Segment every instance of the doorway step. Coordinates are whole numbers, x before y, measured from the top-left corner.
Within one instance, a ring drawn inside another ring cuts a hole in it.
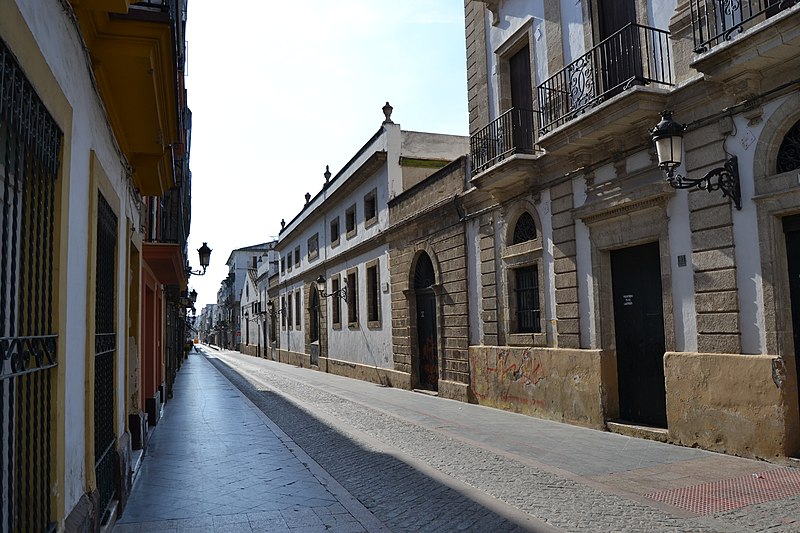
[[[609,431],[615,433],[632,437],[653,440],[666,443],[668,439],[668,430],[664,428],[658,428],[650,426],[645,426],[623,421],[607,421],[606,425]]]
[[[439,392],[430,390],[424,389],[412,389],[413,392],[421,393],[430,396],[438,397],[438,393]]]

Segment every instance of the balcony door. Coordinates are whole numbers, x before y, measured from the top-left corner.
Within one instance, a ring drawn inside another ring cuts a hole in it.
[[[529,45],[525,46],[509,58],[510,83],[511,87],[512,118],[511,122],[512,126],[514,147],[516,152],[530,152],[533,147],[533,127],[532,114],[533,104],[530,56]]]
[[[607,98],[621,92],[632,83],[643,78],[642,71],[641,45],[639,35],[639,30],[636,25],[636,0],[598,0],[598,8],[600,45],[597,50],[596,60],[602,86],[601,91]]]

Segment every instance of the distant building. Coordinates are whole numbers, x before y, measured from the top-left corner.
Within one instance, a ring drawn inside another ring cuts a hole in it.
[[[280,270],[276,284],[270,284],[269,293],[275,337],[270,337],[276,358],[282,361],[320,368],[325,371],[406,387],[410,386],[410,375],[405,369],[397,372],[392,349],[391,302],[389,268],[389,244],[385,236],[389,223],[388,201],[467,152],[467,139],[463,137],[405,131],[391,120],[391,106],[384,106],[385,120],[379,129],[335,176],[326,170],[323,188],[314,197],[307,193],[305,205],[299,214],[281,229],[276,249],[280,259]],[[322,293],[318,290],[317,279],[321,279]]]

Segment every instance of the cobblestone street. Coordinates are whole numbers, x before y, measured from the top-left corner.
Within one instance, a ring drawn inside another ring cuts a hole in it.
[[[201,348],[207,359],[249,398],[280,429],[382,523],[392,531],[787,531],[800,531],[800,471],[795,468],[727,456],[551,422],[325,374],[226,351]]]

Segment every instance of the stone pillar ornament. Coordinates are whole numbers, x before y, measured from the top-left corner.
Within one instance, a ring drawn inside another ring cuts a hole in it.
[[[281,221],[281,231],[283,231],[285,227],[285,221],[283,218]]]
[[[325,182],[326,186],[328,184],[331,176],[331,172],[329,170],[329,165],[326,165],[326,169],[324,174]]]
[[[305,193],[305,205],[308,205],[310,201],[311,196],[309,192]]]
[[[385,116],[384,124],[392,124],[393,122],[391,118],[391,113],[392,115],[393,107],[389,104],[388,100],[385,105],[384,105],[382,109]]]

